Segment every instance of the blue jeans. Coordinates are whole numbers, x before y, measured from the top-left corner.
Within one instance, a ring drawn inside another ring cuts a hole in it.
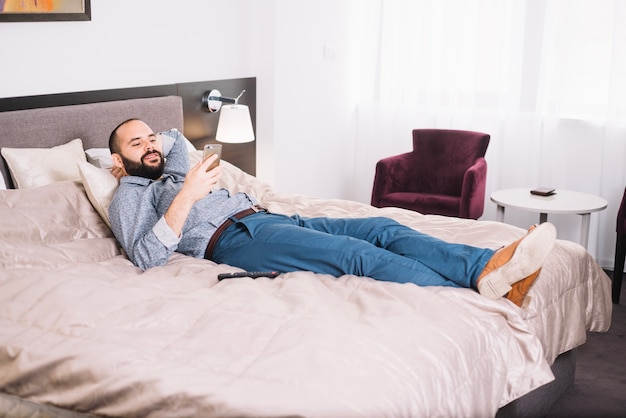
[[[261,212],[241,219],[226,229],[217,242],[212,258],[215,262],[228,264],[250,271],[272,271],[287,272],[304,270],[337,276],[348,274],[371,277],[375,279],[403,283],[409,282],[422,286],[449,286],[475,289],[477,277],[493,254],[494,250],[447,242],[416,231],[391,219],[382,217],[362,218],[308,218],[265,213]]]

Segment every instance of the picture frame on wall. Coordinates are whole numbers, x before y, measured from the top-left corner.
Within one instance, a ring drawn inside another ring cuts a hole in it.
[[[91,21],[90,0],[0,0],[0,22],[31,22],[54,21]]]

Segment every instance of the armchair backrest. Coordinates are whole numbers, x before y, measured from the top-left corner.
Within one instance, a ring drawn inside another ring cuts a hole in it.
[[[414,129],[413,134],[413,157],[415,162],[412,168],[415,188],[421,192],[460,196],[462,188],[464,175],[468,168],[475,164],[479,158],[483,158],[486,153],[490,139],[490,135],[485,133],[460,130],[436,129]]]

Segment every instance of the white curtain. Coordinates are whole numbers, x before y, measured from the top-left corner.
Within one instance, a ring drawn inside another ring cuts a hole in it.
[[[374,167],[377,159],[411,150],[411,129],[423,127],[463,129],[487,132],[492,138],[486,157],[489,165],[484,220],[495,220],[495,205],[489,201],[489,193],[502,188],[548,186],[603,196],[609,203],[607,210],[592,215],[589,249],[603,266],[612,266],[616,214],[626,183],[626,24],[626,1],[617,0],[381,0],[355,3],[353,30],[355,90],[357,117],[354,199],[369,202]],[[573,214],[548,217],[557,227],[560,238],[579,241],[581,218]],[[505,220],[523,228],[538,221],[538,215],[509,210]]]

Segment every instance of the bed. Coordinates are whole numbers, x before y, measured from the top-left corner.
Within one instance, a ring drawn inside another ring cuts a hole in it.
[[[565,388],[572,381],[576,347],[585,343],[587,331],[606,332],[611,321],[610,279],[584,248],[573,242],[558,240],[530,292],[530,304],[523,310],[505,299],[490,301],[471,290],[396,284],[350,275],[335,277],[301,271],[270,278],[217,280],[217,274],[241,269],[175,254],[166,265],[142,272],[126,258],[108,227],[106,208],[115,185],[101,162],[111,129],[130,115],[144,119],[156,130],[184,127],[180,97],[168,96],[5,112],[0,112],[1,175],[8,190],[0,190],[0,410],[11,416],[238,417],[452,417],[540,416],[540,403],[549,406],[564,389],[545,391],[563,379]],[[224,160],[223,187],[252,193],[272,212],[341,217],[388,216],[414,228],[446,240],[496,248],[522,236],[526,230],[502,223],[426,215],[395,208],[376,208],[361,203],[282,193]],[[190,148],[190,159],[197,160],[199,152]]]

